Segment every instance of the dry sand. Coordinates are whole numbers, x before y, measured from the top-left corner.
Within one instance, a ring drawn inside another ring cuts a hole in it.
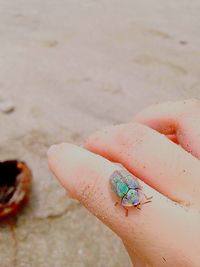
[[[15,105],[15,111],[9,114],[0,113],[1,128],[0,137],[0,159],[19,158],[26,161],[32,169],[34,177],[33,188],[30,204],[16,220],[16,242],[15,244],[9,226],[0,228],[0,267],[83,267],[87,266],[104,267],[131,266],[127,255],[119,239],[76,202],[66,199],[64,191],[48,171],[46,157],[46,151],[51,144],[64,141],[81,144],[86,136],[95,130],[108,125],[129,121],[134,114],[146,106],[162,101],[175,100],[200,96],[199,84],[200,40],[199,13],[200,1],[172,0],[122,0],[42,0],[0,0],[0,99],[12,100]]]

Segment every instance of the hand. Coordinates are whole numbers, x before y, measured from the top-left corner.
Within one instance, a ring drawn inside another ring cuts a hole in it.
[[[94,134],[88,139],[85,145],[86,150],[71,144],[65,144],[55,145],[50,148],[48,154],[49,167],[72,197],[78,199],[83,205],[116,233],[122,240],[135,266],[148,266],[193,267],[200,266],[200,160],[200,104],[197,99],[177,102],[169,102],[151,107],[138,114],[131,123],[109,127]],[[124,167],[138,177],[144,192],[147,196],[153,196],[152,202],[144,205],[139,210],[134,207],[129,208],[129,214],[126,218],[122,206],[114,206],[117,198],[113,193],[109,181],[110,175],[119,167],[112,162],[121,163]]]

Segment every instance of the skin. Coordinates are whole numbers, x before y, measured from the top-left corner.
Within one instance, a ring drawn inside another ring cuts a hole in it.
[[[91,135],[86,142],[83,148],[70,144],[64,143],[52,146],[48,152],[48,162],[51,170],[71,196],[79,201],[92,213],[115,232],[122,240],[135,267],[151,266],[158,267],[162,266],[195,267],[200,267],[200,146],[200,101],[193,99],[183,101],[162,103],[148,108],[136,115],[131,122],[115,126],[108,127]],[[153,196],[152,202],[142,206],[141,210],[134,208],[129,208],[129,216],[125,218],[123,206],[114,207],[114,203],[118,200],[109,185],[109,178],[112,172],[121,167],[112,162],[121,163],[124,167],[138,177],[144,193],[148,196]]]

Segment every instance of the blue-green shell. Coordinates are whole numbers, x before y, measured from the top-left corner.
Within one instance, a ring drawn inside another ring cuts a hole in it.
[[[116,170],[111,176],[111,185],[113,190],[118,197],[121,198],[121,204],[124,206],[136,206],[140,203],[141,197],[141,195],[139,191],[141,188],[138,181],[136,177],[135,177],[125,170]]]
[[[125,170],[121,170],[120,172],[122,181],[130,188],[128,189],[139,189],[142,187],[139,184],[139,183],[136,177],[135,177]]]
[[[130,188],[126,195],[122,198],[121,204],[124,206],[137,206],[139,204],[141,199],[140,198],[140,194],[137,190],[131,189]]]
[[[121,198],[125,196],[129,189],[128,185],[125,183],[124,182],[121,177],[120,173],[117,171],[118,172],[114,172],[111,178],[111,183],[113,191]]]

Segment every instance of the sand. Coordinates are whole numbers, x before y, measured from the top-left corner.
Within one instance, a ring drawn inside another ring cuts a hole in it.
[[[15,221],[15,242],[9,226],[0,226],[0,267],[82,267],[89,266],[103,267],[132,266],[120,240],[109,230],[77,203],[66,198],[64,191],[50,173],[47,166],[46,151],[51,144],[61,142],[72,142],[80,145],[90,133],[105,126],[129,121],[135,113],[147,106],[163,101],[176,100],[200,96],[199,84],[200,80],[199,69],[200,54],[199,1],[129,0],[54,0],[50,1],[44,0],[0,0],[0,99],[13,102],[15,110],[9,113],[0,113],[1,128],[0,135],[0,160],[18,158],[26,161],[32,169],[34,178],[30,203]]]

